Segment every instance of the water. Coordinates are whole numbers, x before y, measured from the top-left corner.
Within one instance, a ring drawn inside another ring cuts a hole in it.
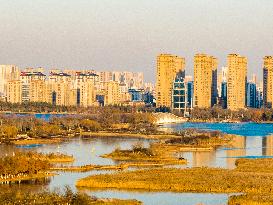
[[[3,113],[7,116],[11,116],[15,115],[15,116],[19,117],[34,116],[35,118],[44,120],[48,122],[49,120],[50,122],[50,119],[58,117],[65,117],[70,116],[74,116],[77,114],[61,114],[55,113],[57,114],[45,113],[37,113],[33,114],[25,113]]]
[[[162,204],[167,205],[173,205],[177,204],[190,205],[204,204],[209,205],[222,205],[226,204],[230,195],[226,194],[221,194],[199,193],[186,193],[164,192],[146,192],[128,191],[106,190],[99,191],[101,190],[95,190],[81,189],[80,191],[84,192],[88,194],[94,195],[100,198],[106,198],[110,196],[114,198],[125,199],[137,199],[141,201],[145,204],[154,205]]]
[[[188,123],[174,124],[168,124],[163,126],[163,129],[168,129],[176,131],[182,130],[188,128],[194,128],[204,130],[218,130],[224,133],[239,135],[235,137],[232,143],[232,148],[228,147],[222,147],[215,149],[211,151],[203,152],[182,152],[180,155],[189,160],[188,167],[198,167],[202,166],[227,168],[231,169],[235,168],[235,162],[237,158],[273,158],[273,124],[265,123],[196,123],[186,122]]]
[[[163,126],[164,128],[168,128],[174,130],[180,130],[188,128],[194,128],[204,130],[218,130],[222,132],[230,134],[234,134],[248,137],[255,136],[260,136],[262,137],[267,136],[273,134],[273,124],[269,123],[251,123],[253,122],[245,123],[199,123],[185,122],[187,123],[172,124],[168,124]]]
[[[173,124],[164,126],[164,128],[178,130],[188,128],[196,128],[208,130],[219,130],[228,133],[242,135],[235,138],[233,143],[234,147],[221,147],[211,151],[205,152],[184,152],[179,154],[189,161],[187,167],[205,166],[214,167],[234,168],[234,163],[237,158],[245,157],[249,158],[256,157],[273,157],[273,137],[269,136],[273,131],[273,124],[239,123],[240,124],[220,123],[185,123],[183,124]],[[110,159],[102,158],[100,156],[111,152],[118,147],[122,149],[129,149],[136,143],[143,142],[146,147],[149,145],[149,141],[136,139],[112,138],[91,138],[87,139],[75,138],[58,144],[51,144],[38,147],[31,147],[27,149],[9,145],[0,145],[0,155],[11,154],[16,150],[23,150],[27,151],[31,150],[41,152],[60,152],[66,154],[73,155],[76,160],[69,165],[83,165],[88,164],[113,165],[118,163]],[[183,193],[163,192],[145,192],[110,190],[92,190],[82,189],[78,190],[98,197],[128,199],[136,199],[144,202],[144,204],[181,204],[192,205],[200,203],[207,204],[227,204],[228,194]],[[37,186],[43,188],[47,188],[51,190],[63,188],[64,186],[68,185],[76,192],[75,182],[79,179],[90,175],[97,174],[111,173],[115,171],[99,171],[91,171],[83,173],[67,172],[57,172],[58,175],[54,176],[47,184],[41,185],[28,184],[12,185],[13,187],[22,189],[34,187],[37,191]],[[1,185],[5,187],[10,185]]]

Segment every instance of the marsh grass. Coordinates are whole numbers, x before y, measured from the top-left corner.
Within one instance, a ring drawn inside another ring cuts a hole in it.
[[[124,205],[137,205],[142,203],[135,200],[130,200],[108,199],[99,199],[95,197],[91,197],[85,194],[72,192],[70,188],[66,186],[64,193],[43,191],[39,193],[29,193],[17,191],[4,190],[0,190],[0,205],[32,205],[37,204],[50,205],[54,204],[59,205],[115,205],[119,204]]]
[[[125,161],[127,162],[123,165],[127,164],[128,165],[132,164],[132,163],[136,165],[139,164],[139,166],[147,164],[153,165],[164,165],[181,164],[185,164],[186,160],[184,159],[175,157],[174,152],[177,150],[168,150],[164,147],[154,146],[153,144],[148,148],[144,148],[142,144],[136,144],[132,146],[132,149],[128,150],[120,150],[119,148],[115,149],[112,153],[103,155],[102,157],[109,158],[119,161]]]
[[[77,187],[102,188],[124,189],[129,190],[135,189],[150,191],[161,191],[184,192],[195,192],[218,193],[244,193],[241,195],[235,195],[229,198],[229,205],[266,205],[273,204],[273,159],[238,159],[236,162],[237,168],[233,170],[230,170],[218,168],[208,168],[204,167],[200,168],[189,168],[183,169],[167,168],[147,169],[145,170],[129,171],[118,173],[91,176],[77,181]]]

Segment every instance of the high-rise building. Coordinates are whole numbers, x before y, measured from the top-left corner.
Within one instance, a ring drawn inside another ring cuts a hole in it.
[[[221,91],[220,104],[222,107],[222,108],[226,109],[227,107],[227,82],[222,82],[221,87]]]
[[[22,102],[26,102],[30,101],[30,85],[32,81],[45,81],[46,77],[46,75],[39,71],[37,71],[33,69],[27,68],[29,69],[25,69],[25,71],[22,71],[20,75],[20,79],[22,83]],[[33,91],[34,93],[34,90]]]
[[[187,102],[186,97],[186,88],[184,80],[184,77],[178,74],[175,79],[173,84],[173,88],[172,102],[172,110],[180,113],[184,113],[186,110],[186,106]]]
[[[273,56],[265,56],[264,59],[263,77],[263,89],[264,105],[265,107],[272,108],[273,96]]]
[[[252,108],[256,108],[257,106],[257,93],[256,84],[252,82],[248,82],[247,84],[246,95],[246,106]]]
[[[120,104],[120,100],[121,102],[119,83],[114,81],[109,81],[111,82],[103,82],[104,94],[105,92],[104,99],[104,105],[116,105]]]
[[[47,91],[46,82],[44,80],[38,79],[36,80],[31,80],[29,84],[29,101],[32,102],[46,102],[47,100]]]
[[[93,73],[78,73],[77,72],[76,77],[77,99],[77,105],[80,106],[86,107],[91,106],[96,104],[96,81],[97,75]]]
[[[218,95],[221,99],[221,95],[222,91],[221,92],[222,84],[223,82],[227,82],[227,67],[222,67],[220,71],[219,73],[218,71],[217,84]]]
[[[22,84],[20,80],[12,80],[7,82],[7,101],[11,103],[21,103],[22,101]]]
[[[257,89],[257,98],[256,103],[257,105],[256,106],[257,108],[261,108],[263,105],[263,87],[262,86],[258,86]]]
[[[227,108],[231,110],[236,110],[240,109],[245,108],[246,100],[246,92],[247,72],[247,61],[246,57],[243,57],[237,54],[229,54],[227,58],[228,69],[227,90],[228,94],[227,95]]]
[[[171,108],[172,104],[172,93],[173,83],[178,72],[182,72],[183,73],[183,77],[185,77],[185,60],[184,58],[169,54],[162,54],[157,57],[157,72],[156,85],[156,89],[157,107],[166,107]]]
[[[111,72],[107,71],[102,71],[104,72],[98,72],[100,82],[107,82],[114,81],[118,82],[126,87],[126,92],[128,92],[128,89],[143,89],[144,87],[144,76],[143,72],[133,72],[115,71]]]
[[[62,72],[58,73],[55,73],[51,72],[49,77],[47,89],[47,95],[48,97],[46,101],[55,105],[62,105],[66,106],[75,105],[77,100],[72,98],[75,97],[75,88],[72,87],[71,79],[71,75]]]
[[[215,98],[217,98],[217,60],[213,56],[209,56],[205,54],[196,54],[194,57],[194,106],[201,108],[209,108],[213,106],[216,102]]]
[[[189,108],[193,108],[193,104],[194,90],[194,82],[192,81],[188,81],[187,84],[187,107]]]
[[[211,103],[212,105],[210,106],[216,105],[218,100],[217,101],[218,97],[217,82],[217,63],[216,58],[213,58],[212,77],[212,90]]]
[[[13,65],[0,65],[0,96],[7,96],[7,83],[8,81],[19,80],[20,72],[19,68],[17,66]]]

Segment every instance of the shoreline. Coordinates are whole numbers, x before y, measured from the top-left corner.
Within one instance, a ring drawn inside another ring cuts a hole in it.
[[[56,175],[56,173],[52,173],[46,172],[45,173],[41,173],[32,175],[27,175],[27,176],[11,178],[3,179],[0,178],[0,184],[3,183],[1,184],[9,183],[13,183],[14,181],[14,183],[22,181],[31,180],[39,179],[43,178],[52,177]]]
[[[81,136],[84,138],[95,137],[113,137],[117,138],[121,137],[128,138],[147,139],[152,139],[161,140],[173,138],[179,138],[181,137],[174,134],[150,134],[132,133],[123,133],[113,132],[101,131],[99,132],[82,132]]]
[[[249,121],[231,120],[233,119],[227,120],[220,120],[214,119],[208,120],[194,119],[190,119],[186,118],[186,120],[175,121],[163,123],[155,123],[158,124],[160,126],[166,124],[178,124],[190,122],[191,123],[252,123],[264,123],[273,124],[273,121],[255,121],[251,120]],[[39,114],[43,115],[48,114],[59,115],[57,114],[64,115],[88,115],[88,113],[69,112],[36,112],[26,111],[22,112],[18,111],[17,112],[11,111],[0,111],[0,114],[30,114],[34,115]]]

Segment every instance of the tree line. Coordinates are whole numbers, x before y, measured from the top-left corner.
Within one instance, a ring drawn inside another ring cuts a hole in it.
[[[267,121],[273,121],[273,109],[269,109],[265,108],[261,109],[249,109],[251,108],[245,109],[241,109],[236,111],[232,111],[228,109],[224,109],[219,106],[215,106],[211,108],[195,108],[191,111],[190,120],[212,120],[217,121],[230,120],[247,122],[250,121],[258,122]]]
[[[116,131],[150,133],[156,132],[156,127],[154,124],[154,118],[151,112],[124,112],[123,110],[106,108],[104,109],[99,109],[90,114],[81,114],[67,115],[60,117],[54,117],[47,121],[42,119],[38,119],[33,115],[21,115],[19,116],[15,114],[0,114],[0,139],[8,141],[12,139],[18,138],[18,135],[26,135],[33,138],[39,138],[43,137],[45,138],[57,136],[66,136],[70,134],[74,135],[79,134],[82,132],[107,131]]]

